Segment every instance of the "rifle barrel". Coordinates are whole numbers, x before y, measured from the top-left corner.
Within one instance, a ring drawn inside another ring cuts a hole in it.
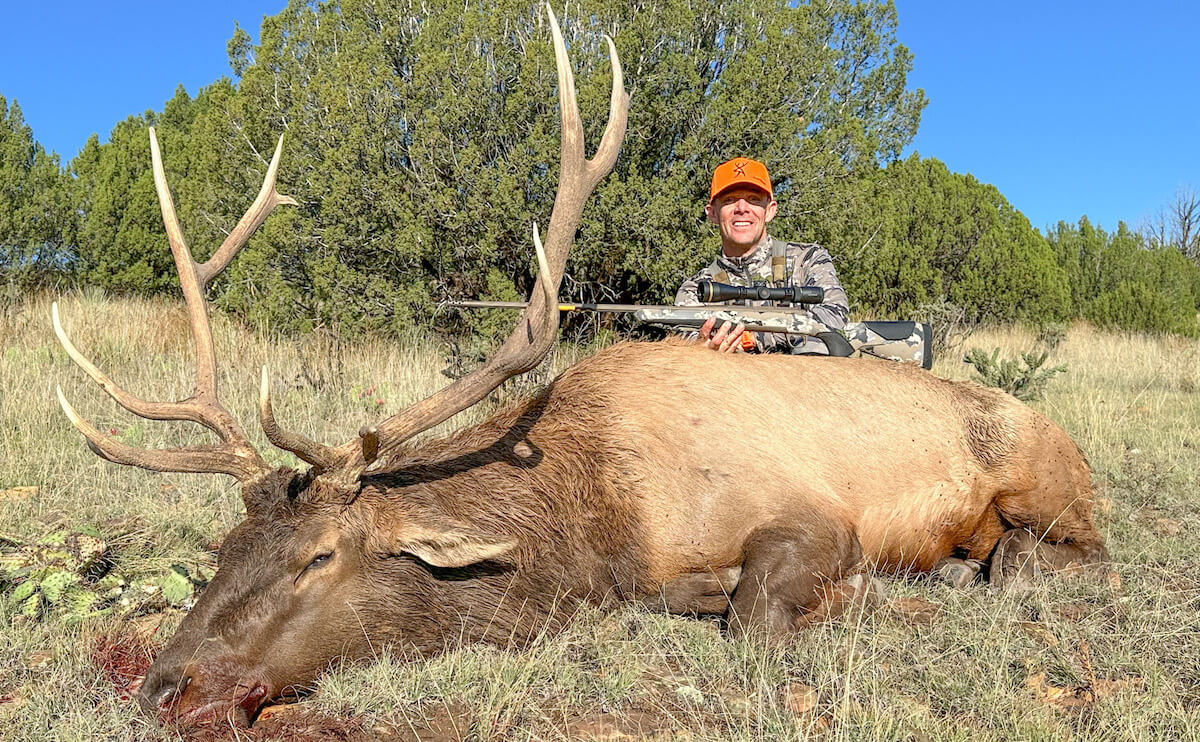
[[[669,310],[688,309],[735,310],[740,313],[749,314],[759,313],[766,314],[794,313],[809,314],[808,309],[803,307],[779,307],[712,304],[689,307],[674,305],[615,304],[601,303],[573,303],[559,302],[558,307],[559,311],[588,311],[622,313],[643,310]],[[524,309],[529,302],[519,301],[453,300],[446,304],[451,307],[467,308]]]

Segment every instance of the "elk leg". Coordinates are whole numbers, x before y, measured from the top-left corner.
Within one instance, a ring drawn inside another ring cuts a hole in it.
[[[796,620],[796,628],[803,628],[815,623],[836,619],[856,609],[868,610],[878,606],[886,601],[886,592],[882,582],[877,578],[861,572],[841,581],[827,583],[822,589],[822,596],[817,605],[801,613]]]
[[[1044,574],[1051,573],[1074,575],[1083,572],[1088,566],[1100,564],[1107,560],[1107,551],[1101,543],[1092,541],[1066,541],[1056,543],[1040,538],[1031,531],[1023,528],[1017,528],[1007,531],[998,543],[991,559],[990,582],[993,586],[1005,588],[1020,588],[1028,586],[1032,580]]]
[[[657,593],[641,598],[641,603],[649,609],[673,614],[692,615],[725,615],[729,608],[731,595],[737,586],[742,569],[736,566],[699,572],[683,574],[662,585]]]
[[[1061,428],[1045,419],[1041,425],[1025,433],[1025,444],[1039,453],[1014,470],[1012,480],[1022,485],[995,498],[997,515],[1008,529],[1001,537],[991,555],[991,584],[1000,587],[1018,585],[1046,572],[1077,573],[1088,566],[1108,561],[1108,551],[1092,517],[1093,496],[1091,470],[1079,449]]]
[[[734,637],[764,631],[769,638],[782,638],[809,622],[836,615],[846,596],[856,592],[851,585],[849,591],[834,583],[856,568],[861,560],[861,547],[856,536],[843,525],[827,520],[816,518],[803,525],[767,525],[753,532],[746,541],[741,576],[730,605],[729,628]]]
[[[1077,573],[1087,566],[1107,561],[1108,555],[1101,535],[1095,527],[1092,516],[1094,494],[1088,465],[1078,448],[1062,430],[1046,421],[1040,428],[1029,432],[1030,443],[1042,454],[1026,463],[1017,480],[1029,483],[1019,489],[998,496],[994,503],[1001,521],[1010,528],[1000,538],[991,556],[990,584],[1001,587],[1019,585],[1044,572]]]

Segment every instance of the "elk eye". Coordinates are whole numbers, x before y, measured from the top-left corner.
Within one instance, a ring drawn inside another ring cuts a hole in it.
[[[332,552],[326,552],[315,555],[305,568],[305,571],[323,566],[330,560],[333,554]]]

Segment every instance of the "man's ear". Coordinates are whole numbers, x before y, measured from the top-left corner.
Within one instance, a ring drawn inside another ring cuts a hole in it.
[[[461,568],[484,561],[500,559],[513,550],[517,544],[516,540],[484,533],[464,524],[439,518],[422,522],[406,517],[385,532],[389,550],[395,553],[406,553],[417,557],[431,566],[446,568]]]
[[[711,199],[705,206],[704,208],[707,220],[712,223],[717,224],[719,223],[719,215],[716,209],[714,209]]]
[[[777,210],[777,202],[772,199],[767,206],[765,211],[764,222],[770,222],[776,216]]]

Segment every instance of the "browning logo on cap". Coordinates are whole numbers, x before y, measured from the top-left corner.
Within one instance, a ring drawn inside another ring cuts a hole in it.
[[[764,191],[773,198],[773,190],[767,168],[762,163],[749,158],[739,157],[721,164],[715,169],[710,190],[710,200],[729,188],[739,185],[748,185]]]

